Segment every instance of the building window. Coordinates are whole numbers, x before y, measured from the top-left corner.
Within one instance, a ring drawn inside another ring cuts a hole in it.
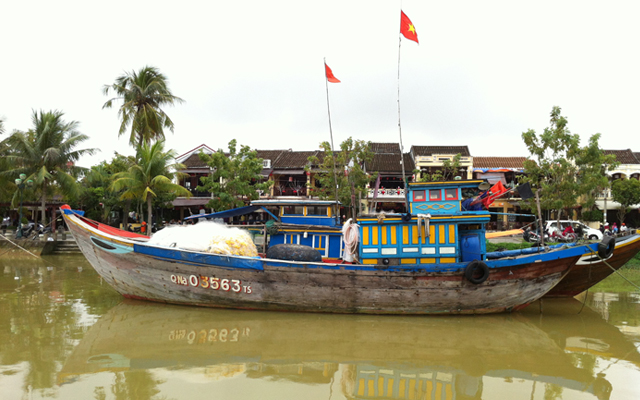
[[[432,201],[437,201],[442,200],[441,194],[441,190],[439,189],[435,190],[429,190],[429,200]]]
[[[271,160],[269,159],[263,159],[263,168],[271,168]]]

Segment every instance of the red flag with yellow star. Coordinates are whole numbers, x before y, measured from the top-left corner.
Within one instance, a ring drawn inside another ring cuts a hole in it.
[[[404,37],[417,43],[419,43],[418,40],[417,33],[414,26],[411,21],[401,9],[401,22],[400,31]]]
[[[333,74],[333,73],[330,67],[325,63],[325,69],[326,77],[329,82],[336,83],[340,83],[341,81],[336,78]]]

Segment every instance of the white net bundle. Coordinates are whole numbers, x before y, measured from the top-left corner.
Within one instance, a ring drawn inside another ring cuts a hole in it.
[[[167,227],[155,233],[147,243],[163,246],[181,248],[181,249],[225,255],[256,256],[258,255],[256,247],[249,233],[243,229],[235,228],[230,228],[225,225],[213,222],[203,221],[193,225],[179,225]]]

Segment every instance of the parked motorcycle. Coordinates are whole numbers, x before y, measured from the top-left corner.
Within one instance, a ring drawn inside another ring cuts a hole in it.
[[[574,243],[577,241],[578,237],[575,233],[576,232],[569,231],[565,231],[561,233],[554,229],[549,237],[549,241],[553,242]]]
[[[532,228],[528,228],[524,230],[523,234],[523,238],[526,242],[533,243],[541,243],[541,239],[539,234],[537,231],[530,229]],[[544,239],[546,243],[549,239],[548,233],[545,230],[544,235]]]

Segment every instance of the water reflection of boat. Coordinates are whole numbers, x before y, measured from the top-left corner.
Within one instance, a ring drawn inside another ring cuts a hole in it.
[[[637,361],[638,353],[616,328],[606,323],[597,313],[585,309],[578,315],[581,304],[573,299],[554,308],[555,301],[545,301],[542,316],[531,310],[520,314],[483,317],[436,317],[427,319],[395,316],[391,317],[266,313],[197,309],[134,302],[120,304],[112,309],[90,328],[67,360],[59,376],[59,382],[71,381],[77,375],[108,371],[113,372],[162,368],[187,372],[199,370],[216,379],[239,375],[251,378],[285,379],[306,383],[327,384],[335,378],[348,398],[408,398],[427,391],[450,391],[451,399],[480,398],[487,379],[493,379],[492,385],[505,384],[514,379],[558,385],[562,388],[592,393],[604,399],[612,387],[596,370],[579,367],[572,352],[587,357],[618,357]]]
[[[615,248],[611,256],[603,260],[597,253],[586,254],[580,258],[565,277],[544,296],[547,297],[573,297],[593,286],[613,273],[624,265],[640,251],[640,235],[635,234],[630,236],[616,238]]]

